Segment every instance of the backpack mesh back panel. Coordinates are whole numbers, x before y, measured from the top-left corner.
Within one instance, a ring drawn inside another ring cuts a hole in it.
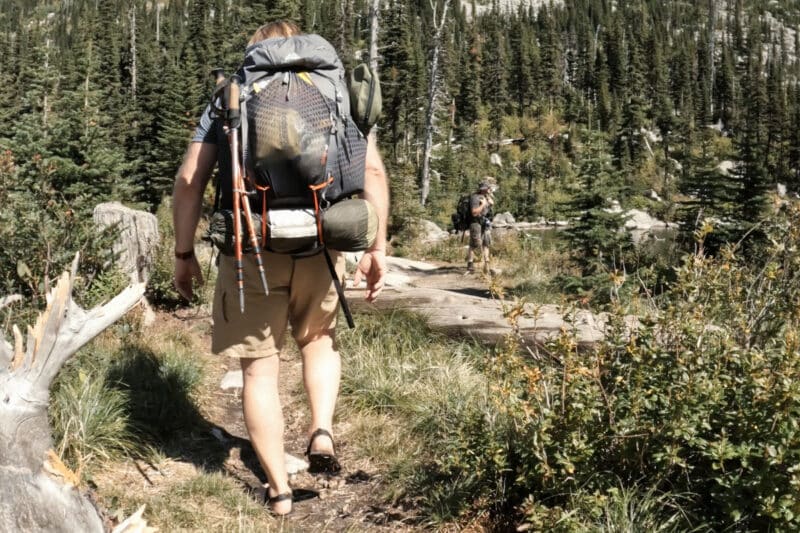
[[[290,72],[286,76],[278,75],[265,84],[261,83],[247,104],[250,150],[252,165],[257,184],[271,186],[271,196],[278,200],[296,200],[290,203],[301,204],[310,197],[309,185],[316,185],[325,181],[326,159],[329,155],[336,158],[329,167],[335,181],[323,191],[324,196],[332,201],[363,189],[364,158],[366,151],[366,143],[351,120],[346,120],[344,125],[337,125],[337,134],[331,135],[332,120],[336,118],[336,106],[309,81],[296,73]]]

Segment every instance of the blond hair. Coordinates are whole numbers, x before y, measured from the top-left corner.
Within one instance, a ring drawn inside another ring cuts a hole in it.
[[[249,46],[266,39],[278,37],[288,37],[301,34],[300,28],[294,22],[283,20],[279,20],[264,25],[257,29],[249,40],[248,45]]]

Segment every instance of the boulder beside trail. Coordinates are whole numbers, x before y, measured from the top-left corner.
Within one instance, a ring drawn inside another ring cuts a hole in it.
[[[505,212],[501,213],[497,213],[492,220],[492,225],[496,227],[510,226],[515,224],[515,220],[513,216],[510,212]]]
[[[438,242],[448,238],[449,234],[448,232],[442,229],[435,223],[431,221],[423,219],[420,219],[417,223],[421,242],[430,243]]]

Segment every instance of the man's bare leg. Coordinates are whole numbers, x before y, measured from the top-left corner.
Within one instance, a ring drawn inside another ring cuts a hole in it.
[[[260,463],[267,476],[269,485],[268,496],[273,497],[290,491],[284,453],[284,424],[278,390],[279,357],[275,355],[269,357],[254,359],[241,359],[241,365],[243,372],[243,389],[242,396],[244,419],[249,436]],[[284,514],[291,511],[292,505],[291,499],[274,503],[271,510],[277,514]]]
[[[329,331],[305,344],[300,347],[303,360],[303,377],[305,389],[308,396],[311,413],[311,421],[308,433],[309,438],[314,431],[321,428],[333,434],[332,428],[334,412],[339,390],[341,370],[341,362],[339,352],[334,348],[334,331]],[[324,435],[319,435],[311,444],[312,451],[333,454],[335,450],[331,439]]]

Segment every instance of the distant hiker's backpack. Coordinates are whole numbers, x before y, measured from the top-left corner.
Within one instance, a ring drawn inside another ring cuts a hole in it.
[[[451,217],[454,229],[457,231],[466,231],[469,227],[472,220],[470,201],[470,195],[464,195],[459,200],[456,207],[456,212]]]

